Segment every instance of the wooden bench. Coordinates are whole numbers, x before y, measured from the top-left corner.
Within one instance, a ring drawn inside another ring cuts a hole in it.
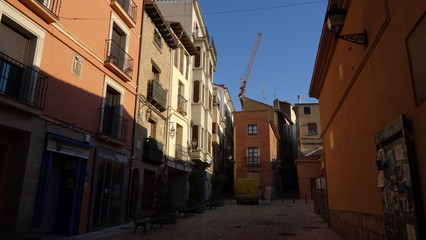
[[[143,226],[144,228],[144,233],[146,233],[147,229],[147,224],[151,224],[151,227],[149,228],[152,228],[154,224],[159,224],[161,229],[162,227],[164,218],[155,214],[145,214],[143,215],[137,214],[133,216],[134,221],[134,225],[135,225],[133,233],[135,233],[137,228],[140,226]]]
[[[193,215],[194,211],[194,209],[190,207],[186,204],[182,202],[178,202],[180,203],[177,203],[178,209],[178,218],[182,212],[183,213],[185,214],[184,217],[186,218],[188,215],[189,214]]]
[[[209,207],[211,209],[214,207],[216,210],[216,204],[213,202],[206,200],[205,203],[205,209],[207,209]]]

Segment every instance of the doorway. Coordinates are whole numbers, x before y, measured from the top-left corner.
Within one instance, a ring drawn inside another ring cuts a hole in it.
[[[145,169],[144,172],[143,183],[142,200],[142,204],[141,209],[142,207],[142,212],[148,211],[153,209],[154,205],[154,192],[155,176],[155,172],[150,170]]]
[[[97,227],[113,225],[120,223],[121,216],[122,202],[122,196],[124,176],[124,165],[120,163],[100,159],[99,162],[96,189],[95,203],[94,210],[93,227]]]

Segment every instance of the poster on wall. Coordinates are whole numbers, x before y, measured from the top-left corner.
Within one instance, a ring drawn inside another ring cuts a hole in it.
[[[419,202],[413,184],[415,185],[415,175],[413,175],[414,160],[408,140],[408,135],[406,127],[406,119],[405,115],[401,115],[376,134],[375,138],[376,142],[377,155],[376,166],[379,171],[377,181],[377,185],[381,190],[384,214],[385,238],[392,240],[419,240],[418,215],[416,211]]]

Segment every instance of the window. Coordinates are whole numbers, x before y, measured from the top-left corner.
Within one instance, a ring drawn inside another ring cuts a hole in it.
[[[174,52],[175,53],[174,58],[174,65],[177,69],[179,66],[179,57],[181,49],[180,48],[176,48]]]
[[[252,178],[260,180],[259,179],[259,171],[247,171],[247,178]]]
[[[212,96],[209,90],[209,106],[210,112],[212,109]]]
[[[110,37],[107,41],[108,46],[106,59],[104,63],[105,66],[123,80],[127,82],[131,80],[133,71],[133,59],[128,53],[129,39],[130,31],[125,24],[123,24],[119,18],[112,13],[111,22]]]
[[[248,127],[248,135],[257,135],[257,125],[255,124],[249,124]]]
[[[213,122],[212,125],[212,133],[217,134],[219,133],[218,128],[219,130],[218,125],[216,122]]]
[[[0,93],[7,95],[11,97],[38,107],[44,107],[45,93],[47,86],[48,77],[35,70],[34,67],[38,67],[42,56],[41,52],[45,31],[33,23],[20,13],[2,2],[0,2],[0,81]]]
[[[152,138],[156,138],[157,136],[156,132],[157,130],[157,123],[153,120],[151,119],[149,120],[150,124],[150,132],[149,136]]]
[[[153,64],[152,66],[152,80],[154,80],[158,82],[160,81],[160,70],[158,70]]]
[[[185,74],[184,72],[185,79],[188,79],[189,75],[189,69],[190,63],[189,65],[190,59],[189,55],[185,53]]]
[[[199,140],[198,133],[199,128],[198,125],[193,125],[192,128],[192,137],[191,144],[193,144],[195,145],[192,145],[192,149],[197,149],[199,144]]]
[[[310,107],[304,107],[304,114],[311,114],[311,110]]]
[[[193,101],[194,103],[198,103],[199,102],[200,94],[200,82],[198,81],[194,81],[194,86],[193,97]]]
[[[100,130],[103,134],[108,135],[119,140],[123,141],[127,141],[127,137],[128,125],[129,120],[122,116],[122,107],[124,96],[124,88],[112,79],[105,75],[105,79],[104,88],[105,89],[104,96],[103,105],[101,118]]]
[[[155,30],[154,33],[154,41],[157,46],[161,49],[162,47],[162,43],[161,36],[158,32],[158,31]]]
[[[318,134],[317,129],[317,124],[315,123],[308,123],[308,134],[310,135],[314,135]]]
[[[111,38],[112,40],[111,49],[111,53],[109,54],[113,54],[114,58],[116,58],[114,63],[121,69],[125,69],[124,68],[126,64],[126,37],[127,39],[125,32],[115,23],[114,22],[113,26]]]
[[[252,166],[259,166],[260,164],[259,154],[259,150],[258,147],[249,147],[247,150],[247,165]]]
[[[205,103],[205,91],[206,91],[205,87],[203,83],[201,83],[201,102],[204,103]]]
[[[114,89],[110,86],[107,86],[107,92],[106,90],[104,109],[103,117],[102,132],[106,134],[114,136],[118,136],[118,130],[117,126],[119,126],[118,119],[118,118],[120,111],[120,93]]]
[[[212,140],[212,136],[209,132],[207,135],[208,139],[207,144],[208,142],[208,146],[207,149],[208,147],[208,152],[211,153]]]
[[[194,64],[197,68],[201,66],[201,51],[200,47],[196,47],[197,50],[199,54],[195,55],[195,64]]]

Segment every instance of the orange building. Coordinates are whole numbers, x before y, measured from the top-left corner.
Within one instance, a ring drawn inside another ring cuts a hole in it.
[[[331,226],[348,239],[425,239],[424,229],[426,216],[426,147],[426,103],[425,73],[426,39],[426,2],[422,0],[414,0],[409,3],[401,1],[370,1],[366,0],[352,1],[341,1],[333,0],[329,2],[327,18],[333,32],[324,24],[310,89],[310,96],[319,98],[323,145],[328,189],[328,199]]]
[[[139,55],[142,7],[132,1],[110,0],[104,1],[18,0],[0,0],[0,198],[0,238],[5,239],[13,238],[13,234],[22,232],[29,238],[52,233],[63,235],[72,235],[123,223],[126,217],[127,187],[131,149],[138,66],[136,62]]]

